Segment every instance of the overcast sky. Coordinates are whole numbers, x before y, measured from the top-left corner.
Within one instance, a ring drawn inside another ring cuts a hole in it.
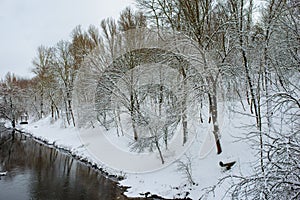
[[[70,39],[70,33],[77,25],[81,25],[85,29],[91,24],[99,26],[101,20],[107,17],[112,17],[117,18],[121,10],[128,6],[134,7],[133,0],[0,0],[0,78],[3,78],[7,72],[12,72],[20,76],[31,78],[33,75],[30,71],[32,67],[32,60],[36,54],[36,50],[39,45],[53,46],[60,40],[66,40]]]

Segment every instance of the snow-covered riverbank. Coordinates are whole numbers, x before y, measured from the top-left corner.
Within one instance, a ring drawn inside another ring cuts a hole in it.
[[[128,151],[124,148],[128,142],[126,136],[119,136],[115,133],[108,133],[100,128],[95,128],[81,129],[69,127],[65,128],[62,122],[58,121],[51,123],[51,118],[48,117],[36,122],[29,123],[28,125],[19,125],[18,128],[38,139],[69,151],[73,156],[77,156],[86,160],[109,174],[124,177],[119,184],[130,188],[125,194],[130,197],[136,197],[154,194],[166,198],[183,198],[188,197],[194,199],[199,199],[212,186],[216,184],[223,177],[230,175],[246,175],[252,172],[252,162],[256,159],[253,152],[247,143],[237,139],[237,137],[243,137],[246,131],[241,127],[251,123],[253,119],[248,116],[230,112],[223,113],[223,117],[221,127],[221,140],[223,152],[220,156],[215,153],[214,143],[210,128],[211,124],[205,123],[198,127],[195,127],[195,134],[193,140],[183,148],[175,139],[169,149],[163,152],[166,160],[166,164],[161,164],[159,157],[157,152],[151,153],[140,153]],[[220,187],[216,187],[215,192],[208,195],[208,199],[221,199],[229,186],[229,179]],[[219,161],[237,161],[231,170],[226,171],[219,166]],[[181,151],[176,153],[176,149]]]

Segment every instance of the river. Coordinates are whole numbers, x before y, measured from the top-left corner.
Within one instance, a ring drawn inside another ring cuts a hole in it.
[[[7,172],[6,176],[0,176],[0,200],[17,200],[38,199],[47,200],[60,199],[85,200],[102,199],[107,200],[128,199],[122,193],[122,189],[113,181],[103,176],[99,171],[95,170],[90,167],[55,149],[50,148],[31,139],[19,133],[12,134],[9,130],[5,129],[2,122],[0,125],[0,172]]]

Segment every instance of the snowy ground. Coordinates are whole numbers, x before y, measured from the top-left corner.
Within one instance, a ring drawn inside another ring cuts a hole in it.
[[[204,193],[206,188],[212,186],[217,183],[220,178],[233,174],[238,175],[246,175],[252,173],[253,166],[252,165],[256,158],[253,151],[248,144],[237,138],[242,136],[249,131],[248,124],[253,124],[254,120],[251,116],[230,112],[230,107],[236,107],[235,103],[230,105],[226,105],[220,113],[221,141],[223,152],[221,155],[217,155],[215,151],[214,140],[211,131],[211,124],[205,123],[199,125],[193,128],[188,144],[182,146],[181,134],[174,135],[170,143],[169,149],[163,151],[166,163],[162,164],[157,151],[140,153],[130,151],[129,145],[131,138],[126,134],[123,136],[117,136],[116,132],[111,131],[107,132],[100,128],[79,129],[77,128],[64,128],[63,122],[59,121],[52,123],[50,116],[39,121],[20,126],[19,128],[28,133],[51,144],[53,143],[58,147],[64,148],[81,157],[86,158],[92,163],[96,163],[98,167],[104,168],[108,173],[126,177],[119,184],[130,187],[125,195],[132,197],[143,196],[142,194],[149,193],[158,195],[165,198],[181,198],[188,197],[194,199],[199,199]],[[216,187],[215,193],[211,193],[206,197],[209,199],[221,199],[230,183],[230,179],[220,187]],[[191,160],[190,167],[194,184],[190,183],[185,172],[179,169],[182,163],[189,164],[188,160]],[[225,171],[217,164],[221,161],[237,161],[236,165],[230,171]],[[126,132],[130,132],[129,128]]]

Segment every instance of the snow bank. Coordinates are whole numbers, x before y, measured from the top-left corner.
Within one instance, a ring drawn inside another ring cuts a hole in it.
[[[51,122],[51,118],[48,117],[36,122],[32,122],[27,125],[19,125],[19,129],[29,134],[38,139],[68,151],[73,155],[83,158],[112,175],[121,176],[126,179],[120,181],[120,185],[129,187],[125,194],[130,197],[138,197],[153,194],[166,198],[183,198],[188,197],[194,199],[198,199],[207,192],[208,188],[216,184],[222,177],[230,175],[246,175],[252,173],[252,163],[256,159],[252,150],[249,145],[238,138],[243,136],[250,128],[241,128],[254,122],[251,117],[227,111],[222,114],[221,127],[221,143],[223,150],[222,155],[217,155],[215,150],[213,137],[211,131],[211,124],[204,123],[194,127],[195,133],[191,138],[190,143],[182,147],[180,139],[175,137],[168,150],[163,151],[167,163],[162,164],[156,151],[143,153],[133,152],[128,148],[129,138],[125,136],[119,136],[113,131],[107,132],[100,128],[79,129],[68,127],[67,129],[61,121]],[[209,199],[219,199],[223,197],[230,183],[223,183],[221,187],[216,187],[215,192],[205,196]],[[218,165],[221,160],[225,162],[233,160],[237,162],[231,170],[225,171]],[[190,179],[181,166],[187,166],[191,174]]]

